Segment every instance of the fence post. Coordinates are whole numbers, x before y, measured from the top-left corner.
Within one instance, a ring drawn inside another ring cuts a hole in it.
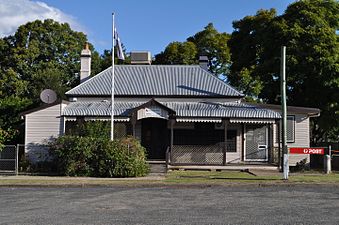
[[[19,157],[18,159],[19,151],[19,145],[18,143],[16,147],[15,160],[15,174],[18,175],[18,163]]]
[[[328,151],[329,149],[329,153],[324,156],[324,172],[327,174],[331,173],[331,146],[329,146]]]
[[[170,163],[170,147],[167,147],[166,152],[166,172],[168,172],[169,165]]]

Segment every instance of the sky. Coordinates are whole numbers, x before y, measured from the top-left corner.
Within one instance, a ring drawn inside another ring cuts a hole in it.
[[[65,22],[69,23],[72,29],[84,32],[97,51],[101,54],[104,49],[111,49],[112,35],[112,14],[114,11],[115,17],[115,24],[121,40],[126,48],[127,52],[134,51],[149,51],[154,55],[163,51],[170,42],[177,41],[185,41],[187,37],[191,36],[200,31],[209,23],[212,22],[218,31],[231,33],[233,31],[232,24],[233,21],[242,19],[244,16],[253,15],[260,9],[265,9],[276,8],[278,15],[282,14],[288,5],[295,0],[174,0],[38,0],[0,0],[0,37],[2,37],[14,34],[19,25],[38,19],[42,20],[48,18],[61,22]]]

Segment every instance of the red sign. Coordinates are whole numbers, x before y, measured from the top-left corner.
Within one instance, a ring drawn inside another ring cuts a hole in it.
[[[318,154],[323,155],[324,153],[324,148],[290,148],[290,154]]]

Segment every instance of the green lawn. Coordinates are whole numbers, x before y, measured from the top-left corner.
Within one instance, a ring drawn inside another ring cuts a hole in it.
[[[334,183],[339,184],[339,173],[334,173],[327,175],[322,173],[316,172],[294,173],[290,173],[289,180],[285,182],[282,178],[282,174],[276,173],[277,174],[259,175],[255,175],[250,173],[244,172],[233,171],[221,172],[197,171],[173,171],[168,173],[165,182],[172,183],[194,183],[217,184],[242,183],[265,183],[269,184],[278,183],[328,183]]]
[[[266,184],[270,185],[289,184],[332,184],[339,185],[339,173],[333,173],[328,175],[315,171],[300,173],[291,173],[288,181],[282,180],[282,173],[253,173],[233,171],[212,172],[206,171],[170,171],[163,178],[155,177],[128,179],[91,178],[67,177],[50,177],[28,176],[11,177],[1,176],[0,179],[0,186],[93,186],[112,186],[116,185],[129,186],[144,186],[179,185],[231,185],[254,184]]]

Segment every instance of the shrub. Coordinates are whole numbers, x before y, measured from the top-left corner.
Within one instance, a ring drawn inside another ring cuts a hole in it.
[[[148,166],[146,163],[145,150],[136,139],[130,137],[115,141],[110,141],[108,138],[92,137],[70,136],[66,135],[55,139],[50,145],[50,150],[52,154],[54,154],[58,170],[62,174],[70,176],[88,176],[111,177],[128,177],[143,176],[147,174],[148,170]]]
[[[85,121],[82,123],[80,123],[69,129],[68,132],[69,135],[85,137],[104,138],[110,139],[110,123],[107,121]]]
[[[145,150],[140,144],[140,142],[135,139],[131,137],[127,137],[122,139],[116,143],[114,154],[114,158],[113,162],[115,163],[111,172],[116,176],[123,177],[129,177],[142,176],[148,173],[149,168],[146,163],[146,159]]]

